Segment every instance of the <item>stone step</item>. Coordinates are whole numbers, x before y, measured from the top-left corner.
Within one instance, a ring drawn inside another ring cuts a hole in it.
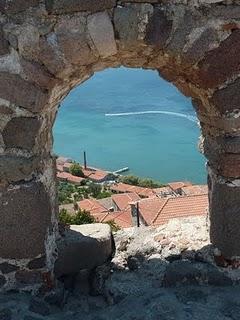
[[[72,225],[64,231],[62,238],[58,242],[58,258],[55,264],[55,273],[57,278],[58,278],[64,275],[70,275],[75,274],[84,269],[91,270],[96,267],[101,265],[111,259],[114,251],[114,242],[110,226],[107,224],[95,223],[97,224]]]

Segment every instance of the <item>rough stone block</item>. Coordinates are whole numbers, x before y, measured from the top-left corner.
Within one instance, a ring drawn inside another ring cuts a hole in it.
[[[127,42],[136,41],[138,36],[138,25],[137,10],[135,10],[134,6],[128,6],[126,7],[117,7],[114,11],[114,25],[116,34],[116,38],[123,41],[123,42]]]
[[[5,55],[9,53],[9,47],[8,43],[4,37],[4,35],[1,25],[0,27],[0,56],[3,55]]]
[[[6,126],[3,131],[3,139],[5,144],[7,148],[16,148],[25,149],[31,151],[35,144],[35,141],[41,125],[40,120],[36,118],[21,117],[19,118],[14,118],[8,122]]]
[[[215,29],[211,28],[207,28],[207,29],[203,31],[201,35],[194,41],[192,45],[183,55],[185,59],[188,63],[194,63],[201,59],[204,55],[204,54],[215,47],[218,39],[217,31]]]
[[[0,319],[3,320],[12,320],[12,311],[10,309],[6,308],[2,309],[0,311]]]
[[[86,11],[95,12],[113,8],[116,4],[116,0],[93,0],[89,1],[83,0],[45,0],[47,9],[50,12],[55,14],[70,13],[75,12]]]
[[[158,8],[155,8],[153,14],[150,19],[149,23],[147,27],[146,39],[146,43],[151,44],[149,45],[154,45],[160,48],[160,49],[164,48],[165,44],[169,37],[172,29],[172,21],[167,17],[165,12],[160,8],[156,7]]]
[[[42,277],[40,272],[36,271],[22,270],[18,270],[15,275],[16,280],[18,285],[21,286],[28,285],[32,285],[37,283],[41,283],[42,281]]]
[[[240,102],[239,104],[240,98],[240,79],[238,79],[232,83],[227,85],[227,87],[222,89],[215,92],[211,100],[211,102],[215,105],[217,110],[222,114],[234,112],[236,109],[238,113],[240,108]]]
[[[58,249],[59,255],[55,265],[55,273],[57,277],[78,273],[82,269],[86,269],[90,270],[104,263],[111,258],[113,251],[113,241],[110,227],[106,224],[87,224],[78,226],[72,225],[69,230],[66,230],[64,235],[58,244]]]
[[[24,11],[29,8],[35,6],[36,6],[39,4],[39,0],[16,0],[12,1],[4,0],[0,0],[0,7],[4,13],[5,12],[11,14],[13,14]]]
[[[180,285],[188,285],[203,284],[207,284],[215,286],[229,286],[233,284],[232,280],[225,273],[221,271],[216,267],[212,265],[204,263],[198,263],[190,261],[184,260],[179,260],[171,263],[167,266],[163,282],[166,287],[172,287]]]
[[[211,242],[220,250],[224,257],[229,258],[236,256],[240,256],[240,227],[239,229],[240,221],[240,187],[234,187],[229,184],[218,182],[215,178],[211,178],[209,182],[210,184],[210,234]]]
[[[45,107],[47,99],[47,95],[44,93],[34,85],[22,79],[20,76],[12,74],[4,73],[0,73],[0,98],[10,101],[10,102],[23,107],[32,112],[39,112]]]
[[[238,154],[224,154],[220,157],[219,162],[219,173],[223,176],[229,178],[229,177],[234,178],[240,178],[240,155]]]
[[[12,258],[15,259],[34,258],[40,254],[45,254],[45,242],[47,231],[51,226],[51,207],[49,198],[42,183],[33,181],[28,183],[20,184],[9,189],[1,190],[0,195],[0,217],[1,221],[0,228],[0,257],[8,259]]]
[[[18,270],[19,268],[18,266],[5,262],[3,263],[1,263],[0,266],[0,270],[2,273],[3,274],[7,274]]]
[[[234,76],[238,75],[240,71],[240,57],[239,53],[240,47],[240,30],[234,30],[228,38],[221,43],[219,47],[209,52],[205,57],[199,64],[199,78],[196,82],[204,88],[214,88],[222,84],[226,81]]]
[[[0,288],[1,288],[6,284],[6,280],[4,276],[2,275],[0,275]],[[0,317],[0,319],[1,319],[1,318]]]
[[[117,53],[117,49],[114,36],[113,26],[108,14],[105,12],[100,12],[102,13],[97,13],[89,16],[88,19],[88,29],[91,37],[101,57],[107,57],[113,55]]]
[[[197,16],[196,18],[190,10],[184,13],[183,17],[179,19],[177,28],[176,29],[171,37],[171,39],[167,47],[167,50],[174,54],[180,54],[182,51],[187,40],[187,36],[191,33],[192,29],[198,25],[198,21]]]
[[[86,19],[85,15],[80,16],[63,18],[59,22],[56,27],[56,38],[59,46],[59,50],[63,53],[65,58],[68,62],[72,64],[83,65],[87,65],[97,60],[97,57],[95,56],[90,48],[86,34]]]
[[[20,181],[26,179],[31,179],[39,164],[39,162],[38,164],[39,159],[35,157],[31,158],[18,157],[10,156],[0,156],[0,180],[1,182],[5,181],[9,183]],[[11,133],[14,134],[14,132]]]
[[[35,269],[40,269],[44,267],[46,263],[46,257],[45,255],[39,258],[34,259],[29,262],[27,266],[30,270]]]

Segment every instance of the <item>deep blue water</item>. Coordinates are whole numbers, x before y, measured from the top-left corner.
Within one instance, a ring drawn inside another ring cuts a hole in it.
[[[82,162],[83,158],[83,151],[86,150],[89,165],[114,170],[128,166],[131,173],[144,177],[150,177],[163,182],[181,180],[190,180],[196,183],[206,183],[205,160],[200,154],[197,147],[200,131],[195,121],[195,113],[191,104],[191,100],[186,98],[172,85],[159,77],[157,72],[138,69],[117,68],[119,69],[110,69],[97,73],[89,80],[76,88],[66,97],[61,106],[54,127],[54,150],[57,154],[67,156]],[[133,114],[121,116],[108,116],[104,114],[141,112],[142,111],[159,111],[184,114],[186,118],[180,115],[163,113],[145,114]]]

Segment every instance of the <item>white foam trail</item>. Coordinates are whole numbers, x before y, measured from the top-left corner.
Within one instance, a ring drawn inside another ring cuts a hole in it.
[[[153,110],[154,111],[139,111],[135,112],[117,113],[112,113],[106,114],[104,115],[109,117],[120,116],[129,116],[136,115],[153,114],[163,114],[168,115],[185,118],[190,121],[197,123],[198,121],[197,117],[192,116],[181,113],[178,113],[174,112]]]

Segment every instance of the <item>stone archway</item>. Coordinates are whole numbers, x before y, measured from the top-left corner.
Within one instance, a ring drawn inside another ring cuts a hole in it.
[[[56,240],[58,236],[55,176],[55,160],[52,154],[52,127],[60,102],[72,88],[89,78],[94,72],[110,67],[124,66],[157,69],[164,78],[172,82],[187,96],[191,96],[201,124],[203,137],[203,150],[208,159],[211,238],[213,244],[219,248],[226,257],[240,256],[240,233],[239,228],[240,216],[240,141],[239,94],[240,82],[238,77],[240,72],[240,7],[231,1],[208,0],[184,1],[170,1],[145,0],[95,0],[89,1],[77,0],[73,1],[65,0],[20,0],[12,1],[0,0],[0,181],[0,285],[2,289],[33,285],[49,278],[56,258]]]

